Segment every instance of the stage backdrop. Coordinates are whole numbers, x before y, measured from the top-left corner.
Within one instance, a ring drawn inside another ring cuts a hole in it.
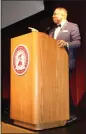
[[[43,10],[44,10],[44,5],[43,0],[39,1],[16,1],[18,0],[14,1],[4,1],[2,0],[2,28],[6,27],[14,23],[24,19]]]
[[[10,67],[10,38],[14,37],[30,32],[28,29],[28,26],[30,26],[34,27],[43,32],[44,32],[46,28],[50,25],[52,18],[52,9],[55,7],[52,7],[52,2],[50,8],[49,6],[50,2],[47,6],[49,8],[45,8],[45,11],[38,13],[20,21],[14,24],[9,26],[2,29],[2,56],[3,58],[2,63],[3,81],[3,97],[6,98],[6,97],[9,98],[10,86],[10,71],[9,73]],[[75,105],[79,104],[80,100],[81,100],[86,89],[86,81],[85,83],[86,72],[85,67],[86,69],[86,29],[85,27],[86,23],[86,19],[85,14],[86,10],[85,6],[86,4],[83,2],[78,2],[78,5],[77,2],[73,2],[69,3],[67,1],[65,2],[59,2],[57,3],[58,7],[59,5],[64,7],[67,8],[68,12],[68,19],[69,21],[77,23],[79,26],[82,39],[82,43],[80,49],[78,49],[77,53],[76,68],[73,73],[72,78],[70,82],[71,86],[71,91],[73,99]],[[25,10],[22,10],[22,14],[23,12]],[[56,8],[56,3],[55,6]]]

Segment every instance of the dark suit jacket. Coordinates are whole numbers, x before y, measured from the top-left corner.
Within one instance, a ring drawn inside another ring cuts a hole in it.
[[[81,39],[79,31],[79,28],[77,24],[66,21],[66,22],[62,28],[57,36],[56,40],[63,40],[69,43],[69,47],[68,51],[69,55],[69,67],[70,69],[75,68],[75,64],[76,54],[76,48],[78,48],[79,47],[81,43],[80,39]],[[52,37],[54,37],[54,34],[55,28],[54,28],[50,30],[49,35]]]

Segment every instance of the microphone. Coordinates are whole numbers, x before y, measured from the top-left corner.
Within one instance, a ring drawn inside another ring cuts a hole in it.
[[[30,29],[33,33],[33,31],[38,32],[38,30],[34,28],[30,27],[27,28]]]
[[[45,32],[49,31],[51,27],[49,26],[45,29],[44,33]]]
[[[52,23],[50,27],[49,25],[45,30],[44,32],[48,32],[52,29],[56,27],[56,24]]]

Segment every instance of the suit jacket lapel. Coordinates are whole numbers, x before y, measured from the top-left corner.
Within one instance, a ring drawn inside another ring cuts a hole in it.
[[[58,38],[62,32],[65,28],[68,22],[67,20],[59,32],[56,39],[58,39]]]
[[[54,34],[55,28],[53,28],[50,33],[49,35],[54,38]]]

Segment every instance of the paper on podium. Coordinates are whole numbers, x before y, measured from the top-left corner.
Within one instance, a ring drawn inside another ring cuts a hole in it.
[[[27,28],[30,29],[33,33],[33,31],[38,32],[38,30],[34,28],[30,27]]]

